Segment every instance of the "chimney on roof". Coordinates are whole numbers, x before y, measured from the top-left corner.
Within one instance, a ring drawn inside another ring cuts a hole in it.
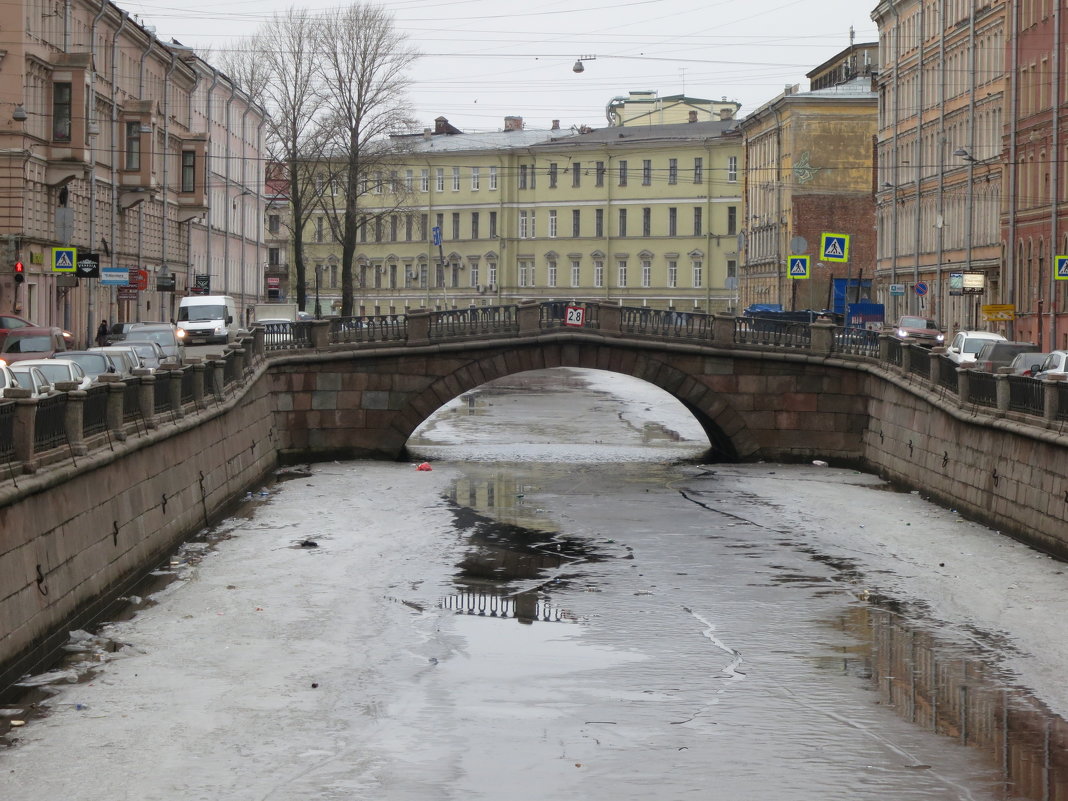
[[[523,121],[522,117],[516,116],[508,116],[504,118],[504,131],[518,131],[523,129]]]
[[[444,116],[435,117],[435,123],[434,134],[445,134],[448,126],[448,120]]]
[[[719,110],[719,117],[721,121],[727,121],[733,119],[733,111],[730,107],[726,107]]]
[[[698,115],[696,110],[690,110],[688,114],[688,123],[694,123],[698,121]]]
[[[559,119],[555,119],[553,120],[552,121],[551,130],[559,130],[560,128],[560,123]]]
[[[432,135],[432,129],[428,128],[423,128],[423,140],[430,140]]]

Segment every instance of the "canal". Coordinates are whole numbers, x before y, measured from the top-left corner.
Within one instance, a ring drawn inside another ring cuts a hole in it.
[[[239,513],[177,551],[112,623],[72,635],[69,658],[45,675],[28,677],[23,694],[1,709],[0,798],[99,799],[492,799],[496,801],[757,798],[785,801],[895,799],[1056,799],[1068,797],[1064,621],[1068,619],[1068,581],[1062,564],[869,475],[826,464],[705,464],[705,436],[684,408],[650,385],[605,372],[559,369],[514,376],[470,393],[440,409],[411,439],[411,461],[330,463],[286,468],[276,481],[250,494]]]

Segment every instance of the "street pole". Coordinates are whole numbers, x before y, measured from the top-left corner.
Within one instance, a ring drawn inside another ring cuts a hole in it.
[[[321,318],[320,291],[320,269],[321,265],[315,263],[314,267],[315,271],[315,316],[317,320]]]

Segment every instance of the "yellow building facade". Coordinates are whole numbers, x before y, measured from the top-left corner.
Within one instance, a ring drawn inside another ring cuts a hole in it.
[[[393,142],[404,150],[381,172],[368,177],[373,190],[360,196],[362,225],[354,264],[355,308],[364,314],[516,303],[520,300],[598,300],[650,307],[724,311],[737,309],[737,237],[741,215],[741,146],[732,121],[579,130],[526,130],[518,118],[509,118],[500,133],[462,134],[440,119],[436,130]],[[313,217],[303,233],[309,278],[317,271],[323,313],[340,307],[341,246],[330,238],[328,221]]]

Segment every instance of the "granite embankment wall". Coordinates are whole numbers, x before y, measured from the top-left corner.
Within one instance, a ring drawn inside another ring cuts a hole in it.
[[[1065,422],[1038,420],[961,403],[954,397],[887,370],[879,370],[869,377],[869,425],[864,437],[865,462],[871,470],[896,483],[912,488],[970,518],[981,521],[997,530],[1062,559],[1068,559],[1068,436],[1064,432]]]
[[[32,474],[19,475],[0,486],[0,687],[7,686],[66,640],[68,631],[86,624],[117,595],[121,594],[146,570],[168,556],[176,546],[224,511],[234,499],[276,467],[271,400],[265,379],[266,363],[261,360],[231,395],[208,402],[202,410],[158,426]]]

